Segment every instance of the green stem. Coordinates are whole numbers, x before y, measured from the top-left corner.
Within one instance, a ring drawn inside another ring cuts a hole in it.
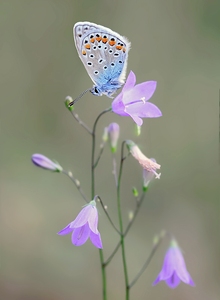
[[[112,110],[111,109],[110,107],[99,114],[95,121],[94,126],[93,124],[92,137],[92,151],[91,168],[91,191],[92,199],[94,198],[95,194],[95,167],[98,165],[96,164],[95,163],[95,146],[96,138],[95,134],[96,128],[98,121],[102,115]]]
[[[156,251],[161,243],[161,242],[165,235],[164,234],[160,236],[157,242],[153,247],[151,251],[149,256],[141,269],[132,281],[129,286],[129,289],[136,283],[140,276],[141,276],[148,266]]]
[[[119,226],[121,233],[123,233],[123,224],[121,208],[120,197],[121,178],[122,176],[123,163],[125,158],[124,157],[124,148],[125,140],[122,144],[121,149],[121,158],[119,172],[117,188],[117,202],[118,210]],[[127,266],[125,252],[125,246],[124,239],[124,235],[122,234],[120,240],[122,252],[122,259],[123,263],[124,275],[125,281],[126,295],[125,299],[128,300],[129,300],[129,284]]]
[[[79,114],[77,114],[72,111],[71,112],[71,113],[74,118],[87,132],[92,135],[92,131],[91,130],[89,127],[90,126],[88,126],[82,121],[78,115]]]
[[[89,201],[85,195],[84,191],[82,189],[79,181],[73,177],[72,173],[70,172],[68,172],[64,170],[62,170],[62,173],[69,177],[73,183],[74,183],[81,195],[88,204]]]
[[[114,224],[110,217],[110,216],[107,211],[101,198],[99,197],[101,196],[97,196],[100,202],[104,212],[105,212],[106,215],[110,223],[116,232],[120,235],[121,235],[121,233]]]
[[[111,109],[110,107],[99,114],[94,123],[92,133],[92,148],[91,167],[91,199],[93,199],[95,195],[95,168],[97,164],[95,166],[95,147],[96,137],[95,132],[96,134],[96,128],[98,121],[102,115],[112,110]],[[104,259],[103,250],[101,249],[99,249],[99,253],[101,266],[102,278],[102,286],[103,296],[103,300],[107,300],[107,291],[106,272],[104,263]]]
[[[145,197],[146,193],[147,190],[143,192],[138,202],[137,203],[136,208],[134,212],[134,215],[132,219],[127,226],[127,227],[124,232],[123,235],[125,238],[127,234],[128,233],[130,228],[134,222],[137,215],[142,204]],[[116,246],[112,253],[109,257],[105,262],[105,266],[107,266],[110,262],[114,256],[117,252],[121,244],[121,239]]]

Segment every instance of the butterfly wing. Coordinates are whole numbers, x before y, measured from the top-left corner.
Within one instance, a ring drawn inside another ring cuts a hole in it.
[[[130,48],[130,42],[126,38],[121,36],[117,33],[108,28],[89,22],[79,22],[74,25],[73,31],[75,44],[78,54],[84,65],[91,79],[101,92],[109,96],[123,84],[125,79],[128,55],[128,52]]]

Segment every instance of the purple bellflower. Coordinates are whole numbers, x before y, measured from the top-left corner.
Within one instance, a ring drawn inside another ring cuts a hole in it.
[[[32,157],[32,161],[36,166],[49,170],[56,172],[62,172],[63,169],[62,168],[57,162],[54,162],[45,156],[41,154],[33,154]]]
[[[161,271],[156,279],[153,284],[154,286],[162,280],[165,280],[167,285],[171,288],[175,288],[179,285],[180,281],[184,281],[183,282],[192,286],[196,286],[195,285],[191,277],[186,268],[185,262],[183,256],[179,247],[176,241],[173,239],[171,242],[170,248],[168,250],[165,256],[163,266]]]
[[[78,215],[75,220],[70,223],[64,228],[60,231],[57,233],[60,235],[65,235],[71,233],[72,233],[72,243],[76,246],[80,246],[84,244],[87,240],[89,238],[95,247],[102,249],[103,248],[100,234],[97,228],[98,224],[98,213],[95,200],[91,200],[90,203],[84,206]]]
[[[142,126],[143,122],[142,118],[154,118],[162,116],[161,112],[157,106],[147,101],[151,98],[154,93],[156,89],[156,81],[149,81],[141,83],[135,86],[136,81],[136,77],[134,73],[130,71],[125,84],[120,94],[113,100],[112,105],[112,110],[113,112],[122,116],[130,116],[138,126]]]

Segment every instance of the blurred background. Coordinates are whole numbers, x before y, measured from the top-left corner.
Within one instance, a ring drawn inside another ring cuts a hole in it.
[[[155,157],[161,165],[162,178],[153,182],[137,219],[126,239],[126,250],[130,281],[134,278],[150,252],[154,236],[165,228],[174,234],[184,252],[187,267],[196,284],[194,288],[182,283],[173,291],[162,282],[153,288],[152,284],[161,268],[168,242],[164,242],[155,255],[148,268],[131,291],[131,299],[220,300],[220,219],[219,128],[220,50],[220,2],[212,0],[117,0],[82,1],[66,0],[0,0],[1,41],[0,45],[1,75],[1,166],[0,171],[1,181],[1,300],[40,300],[101,299],[101,276],[98,250],[88,241],[83,247],[73,247],[69,236],[57,236],[57,232],[75,218],[84,203],[72,182],[64,175],[42,170],[31,163],[31,154],[41,153],[57,161],[79,179],[86,194],[90,197],[90,172],[91,138],[73,118],[64,105],[64,99],[68,94],[74,98],[93,85],[78,56],[73,42],[72,27],[77,21],[88,21],[103,25],[127,37],[131,42],[128,63],[128,71],[133,70],[136,74],[138,82],[157,79],[158,84],[156,92],[151,100],[163,111],[163,117],[158,119],[145,119],[141,136],[136,137],[133,120],[109,113],[101,118],[97,131],[97,146],[101,141],[103,128],[111,122],[118,122],[121,128],[120,140],[129,139],[134,140],[148,157]],[[112,170],[111,154],[107,146],[97,169],[96,191],[103,199],[113,220],[117,225],[116,194]],[[141,167],[130,156],[125,165],[122,183],[122,200],[124,223],[128,223],[128,213],[136,206],[131,190],[134,185],[141,191],[142,179]],[[111,99],[87,94],[76,105],[75,110],[90,127],[99,113],[111,105]],[[120,250],[107,269],[109,299],[124,299],[124,284]],[[104,246],[104,257],[108,257],[118,241],[118,236],[112,229],[103,212],[99,206],[99,226]]]

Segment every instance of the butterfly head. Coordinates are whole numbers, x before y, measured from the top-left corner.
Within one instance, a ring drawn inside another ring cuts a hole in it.
[[[96,86],[93,86],[92,90],[91,88],[90,91],[91,93],[96,96],[102,96],[103,92],[102,93],[101,89]]]

